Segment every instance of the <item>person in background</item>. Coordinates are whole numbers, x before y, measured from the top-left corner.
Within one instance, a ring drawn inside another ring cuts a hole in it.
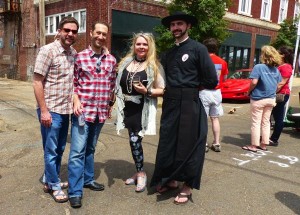
[[[41,127],[41,133],[43,141],[44,157],[45,169],[42,181],[44,184],[44,192],[50,193],[55,201],[61,203],[68,201],[68,196],[61,190],[68,187],[68,182],[61,183],[60,177],[60,172],[61,162],[67,139],[69,124],[69,116],[73,111],[73,100],[72,96],[73,86],[74,59],[76,51],[72,46],[76,41],[79,25],[76,19],[72,17],[66,17],[59,22],[55,41],[42,47],[41,47],[36,59],[33,80],[34,93],[38,104],[37,112]]]
[[[72,116],[71,143],[68,167],[69,188],[68,190],[70,205],[74,208],[78,208],[82,206],[83,187],[88,188],[94,191],[100,191],[104,190],[104,185],[96,182],[94,178],[94,155],[97,142],[102,128],[107,118],[110,118],[113,104],[114,104],[114,91],[116,75],[116,59],[105,49],[109,28],[109,26],[105,23],[97,21],[93,23],[90,31],[91,45],[86,49],[80,52],[76,55],[74,76],[74,115]]]
[[[209,116],[211,120],[213,136],[214,138],[213,142],[211,146],[211,149],[216,152],[221,152],[220,137],[220,126],[219,117],[223,115],[222,98],[220,87],[227,77],[228,73],[228,69],[226,61],[216,55],[218,51],[218,41],[214,38],[210,38],[203,41],[203,43],[207,48],[209,53],[212,60],[215,65],[217,76],[219,81],[217,87],[214,89],[204,89],[199,91],[199,96],[204,106],[207,116]],[[208,152],[209,148],[208,144],[206,142],[206,152]]]
[[[289,85],[291,75],[292,77],[293,66],[292,68],[294,58],[293,49],[289,47],[285,46],[281,46],[278,50],[279,52],[282,56],[282,63],[278,68],[279,71],[282,77],[282,81],[278,84],[277,90],[277,94],[278,93],[284,94],[284,101],[282,102],[278,102],[272,111],[272,115],[274,119],[275,123],[273,128],[273,132],[269,140],[269,145],[272,146],[278,146],[278,141],[279,139],[284,126],[284,122],[285,108],[289,108],[284,106],[286,105],[286,104],[289,99],[290,95],[290,90]]]
[[[261,63],[254,66],[249,78],[251,79],[250,86],[248,93],[250,96],[251,122],[251,145],[246,145],[242,147],[242,149],[254,152],[257,152],[258,149],[263,150],[267,150],[266,146],[269,144],[270,128],[270,117],[272,110],[275,105],[275,100],[277,85],[282,79],[280,74],[277,68],[277,66],[281,64],[281,56],[274,47],[270,46],[263,46],[261,50],[261,54],[260,59]]]
[[[163,55],[161,61],[166,74],[166,89],[163,98],[160,135],[156,158],[155,168],[150,185],[156,187],[157,192],[162,193],[170,189],[177,189],[179,182],[184,182],[178,194],[174,200],[174,204],[185,204],[191,199],[192,189],[200,189],[200,181],[204,162],[205,152],[205,147],[207,136],[207,115],[199,97],[199,88],[214,89],[217,84],[217,77],[214,65],[205,46],[204,45],[189,38],[188,32],[191,27],[197,25],[197,19],[193,16],[178,11],[162,19],[162,24],[171,31],[175,40],[174,46]]]
[[[157,58],[156,52],[155,41],[153,35],[149,33],[138,33],[133,36],[130,50],[126,56],[120,61],[118,68],[118,75],[116,85],[117,117],[116,127],[118,134],[120,134],[120,130],[127,127],[132,156],[135,163],[136,173],[125,181],[126,185],[136,185],[135,192],[142,192],[146,189],[147,177],[144,168],[144,156],[142,142],[144,135],[156,135],[156,115],[157,97],[163,95],[165,86],[165,76],[162,67]]]

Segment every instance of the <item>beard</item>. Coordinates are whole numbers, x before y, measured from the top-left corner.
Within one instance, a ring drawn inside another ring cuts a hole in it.
[[[173,37],[177,39],[182,37],[186,34],[187,30],[188,29],[184,30],[186,31],[176,30],[172,32]]]
[[[63,37],[65,38],[61,38],[61,42],[64,46],[69,47],[75,43],[75,39],[69,38]]]

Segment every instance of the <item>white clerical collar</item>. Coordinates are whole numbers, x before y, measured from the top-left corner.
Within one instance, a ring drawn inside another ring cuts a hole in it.
[[[177,46],[178,46],[182,43],[189,39],[189,37],[186,38],[182,41],[177,43],[176,41],[175,44]]]

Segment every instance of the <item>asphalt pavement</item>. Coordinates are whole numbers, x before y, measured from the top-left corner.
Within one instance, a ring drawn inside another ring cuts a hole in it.
[[[194,215],[203,214],[229,215],[252,214],[280,215],[285,214],[300,214],[300,132],[291,127],[284,128],[278,147],[268,147],[269,151],[260,151],[256,153],[245,151],[240,148],[246,144],[250,144],[250,125],[249,102],[223,102],[224,114],[220,119],[222,129],[221,134],[222,150],[219,154],[210,150],[206,155],[200,190],[193,190],[193,202],[188,202],[184,207],[173,204],[174,198],[179,190],[175,190],[163,195],[156,194],[153,189],[148,186],[144,193],[135,193],[134,186],[126,186],[123,181],[133,174],[135,170],[128,141],[127,133],[125,129],[120,136],[116,134],[114,123],[115,118],[108,120],[102,130],[95,154],[95,177],[98,182],[105,184],[105,189],[102,193],[84,189],[83,206],[79,209],[72,209],[68,203],[59,204],[54,202],[51,196],[43,192],[39,179],[43,171],[43,156],[40,132],[35,110],[35,100],[31,83],[7,79],[0,79],[0,214],[44,214],[123,214],[127,215],[144,214],[190,214]],[[153,172],[158,140],[158,135],[154,136],[146,136],[143,141],[145,160],[145,168],[149,181]],[[294,78],[290,106],[299,107],[300,78]],[[62,160],[61,178],[67,181],[67,164],[70,142],[70,137]],[[161,112],[159,107],[157,117],[157,130],[159,127],[159,120]],[[211,143],[213,137],[209,129],[208,142]],[[232,114],[227,113],[233,108],[237,110]]]

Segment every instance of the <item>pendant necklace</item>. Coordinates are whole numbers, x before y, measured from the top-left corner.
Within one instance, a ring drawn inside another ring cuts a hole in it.
[[[133,60],[133,65],[131,71],[128,71],[126,82],[127,90],[128,93],[132,93],[132,90],[133,78],[135,75],[139,70],[142,66],[144,61],[138,61],[137,64],[135,60]]]

